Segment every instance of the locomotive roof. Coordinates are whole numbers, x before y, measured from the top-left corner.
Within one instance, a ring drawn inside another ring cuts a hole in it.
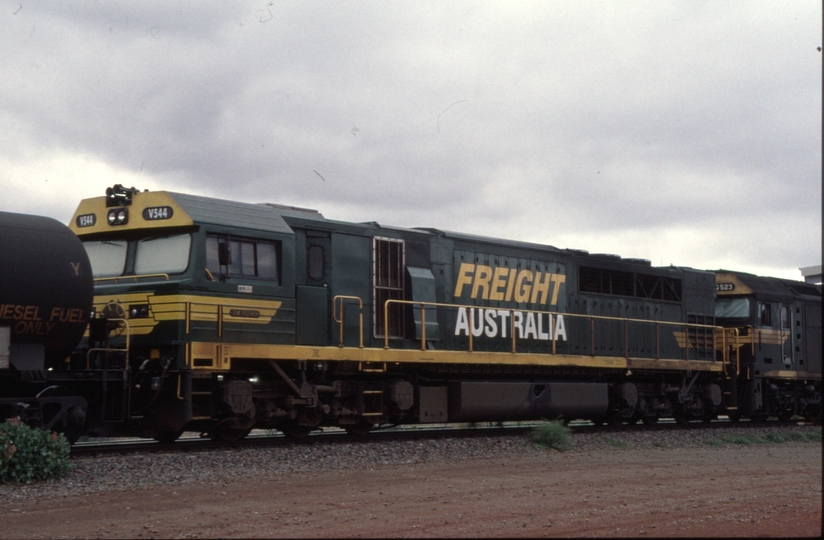
[[[728,284],[734,286],[725,294],[753,294],[764,300],[780,300],[788,297],[805,296],[822,297],[821,286],[793,280],[772,277],[760,276],[744,272],[724,270],[716,270],[716,282]],[[719,295],[723,294],[719,288]]]
[[[432,228],[416,228],[416,230],[424,231],[435,235],[454,240],[460,240],[494,244],[499,245],[504,244],[515,247],[548,251],[556,253],[561,253],[564,251],[551,245],[521,241],[504,239],[479,235],[474,235],[460,232],[448,231]]]
[[[503,247],[585,258],[593,262],[605,261],[626,263],[650,267],[650,261],[644,259],[628,258],[607,254],[591,254],[583,250],[558,248],[552,245],[483,236],[431,228],[407,228],[381,225],[375,222],[358,223],[329,220],[316,210],[270,203],[247,203],[167,191],[140,191],[134,188],[124,188],[118,185],[108,189],[106,196],[86,199],[81,202],[69,227],[78,235],[134,230],[192,226],[196,224],[206,224],[285,234],[293,234],[293,226],[342,229],[369,229],[411,234],[435,236],[458,242],[487,244]],[[112,224],[108,220],[111,213],[122,208],[129,210],[125,222]]]
[[[324,216],[315,210],[265,203],[259,204],[231,201],[166,191],[144,192],[125,190],[126,195],[116,199],[110,196],[92,198],[81,201],[69,226],[78,235],[128,230],[192,226],[196,224],[209,224],[288,234],[293,232],[283,217],[291,216],[325,221]],[[125,222],[113,224],[108,223],[109,214],[125,208],[128,212]]]
[[[211,224],[290,234],[292,230],[290,226],[283,220],[283,216],[307,217],[323,220],[323,216],[315,210],[265,203],[256,204],[230,201],[178,193],[168,192],[180,205],[187,214],[197,223]]]

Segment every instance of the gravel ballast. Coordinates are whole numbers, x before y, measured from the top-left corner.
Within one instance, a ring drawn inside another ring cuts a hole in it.
[[[0,484],[0,492],[7,502],[154,488],[161,485],[180,485],[196,483],[217,486],[247,478],[279,480],[283,477],[297,474],[312,475],[337,471],[370,470],[393,466],[481,459],[503,459],[539,452],[557,452],[539,448],[528,435],[514,435],[384,441],[323,443],[219,450],[208,452],[169,452],[72,458],[73,469],[66,478],[51,482],[36,482],[29,485]],[[572,434],[572,447],[564,453],[578,456],[590,453],[725,445],[747,444],[756,439],[755,444],[820,444],[821,426],[776,426],[772,427],[739,427],[720,429],[648,430]],[[819,433],[819,442],[790,442],[772,443],[768,441],[790,433]]]

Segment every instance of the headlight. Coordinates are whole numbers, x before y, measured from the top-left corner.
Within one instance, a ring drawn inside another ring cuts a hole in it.
[[[122,225],[126,224],[128,221],[128,209],[124,208],[114,208],[108,211],[107,218],[108,223],[113,226]]]

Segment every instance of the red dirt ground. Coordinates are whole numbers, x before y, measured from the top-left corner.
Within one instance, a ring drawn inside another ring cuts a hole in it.
[[[613,449],[596,452],[560,453],[535,449],[535,453],[510,459],[468,459],[404,466],[338,471],[322,475],[304,474],[269,483],[241,478],[218,487],[208,484],[171,485],[124,492],[112,491],[72,498],[56,497],[4,506],[0,511],[0,535],[4,538],[102,538],[450,537],[819,537],[822,532],[822,454],[820,445],[809,443],[639,450]]]

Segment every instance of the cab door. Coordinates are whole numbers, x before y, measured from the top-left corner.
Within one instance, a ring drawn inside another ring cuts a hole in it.
[[[299,276],[298,283],[303,283],[296,286],[296,345],[327,345],[329,332],[329,307],[330,303],[328,283],[329,279],[330,251],[330,231],[306,229],[305,234],[305,247],[302,254],[303,260],[298,267],[305,275]]]

